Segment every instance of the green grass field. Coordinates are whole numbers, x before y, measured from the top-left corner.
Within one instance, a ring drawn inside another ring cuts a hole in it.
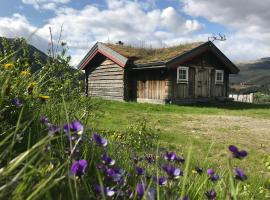
[[[254,175],[262,180],[270,174],[266,173],[263,161],[264,155],[270,152],[270,105],[264,105],[240,104],[239,103],[225,104],[217,106],[211,105],[184,106],[170,105],[158,105],[131,103],[100,100],[96,100],[103,112],[100,116],[93,121],[88,123],[97,129],[105,129],[113,131],[123,131],[131,124],[133,124],[144,117],[148,122],[149,126],[154,127],[160,134],[160,143],[166,143],[166,146],[172,146],[187,149],[192,145],[195,159],[204,158],[208,151],[209,153],[207,157],[218,164],[224,164],[227,160],[227,149],[228,145],[233,144],[249,151],[249,155],[248,159],[241,161],[240,165],[248,169],[248,173]]]

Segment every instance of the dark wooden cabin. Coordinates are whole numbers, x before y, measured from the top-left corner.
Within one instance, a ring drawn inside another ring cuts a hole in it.
[[[211,41],[204,43],[194,43],[159,49],[155,49],[135,48],[122,43],[114,44],[108,44],[97,42],[82,60],[78,66],[81,70],[85,70],[86,84],[86,94],[90,96],[96,96],[115,100],[144,102],[155,103],[165,103],[192,102],[202,100],[207,100],[220,99],[228,97],[229,74],[236,74],[240,71]]]

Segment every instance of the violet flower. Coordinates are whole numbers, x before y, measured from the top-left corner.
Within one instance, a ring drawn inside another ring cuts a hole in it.
[[[103,194],[108,197],[111,197],[115,195],[115,191],[114,190],[109,188],[109,187],[104,188],[104,186],[102,189],[102,186],[98,185],[97,184],[95,188],[97,192],[101,195]]]
[[[183,171],[181,169],[177,168],[173,167],[175,166],[169,165],[163,165],[162,168],[167,174],[170,178],[175,179],[181,178],[179,177],[182,176],[183,176]]]
[[[242,158],[246,157],[248,153],[244,150],[239,150],[236,146],[232,145],[231,146],[230,144],[229,149],[232,153],[234,158],[242,159]]]
[[[185,158],[182,156],[177,157],[176,155],[175,161],[182,163],[186,162],[185,161]]]
[[[173,151],[171,152],[166,151],[164,157],[165,160],[172,161],[176,159],[176,155]]]
[[[101,157],[102,161],[104,165],[108,165],[113,166],[115,164],[115,160],[114,160],[106,154],[103,154]]]
[[[219,174],[218,176],[212,168],[210,168],[207,170],[208,176],[209,174],[209,179],[214,182],[219,180],[220,179]]]
[[[195,167],[195,171],[199,174],[202,174],[203,172],[203,168],[199,167]]]
[[[124,175],[124,170],[115,168],[112,168],[106,167],[106,171],[105,169],[107,176],[108,177],[114,182],[120,182],[122,179]]]
[[[247,179],[247,177],[244,173],[243,170],[239,169],[241,168],[236,168],[235,171],[235,177],[238,181],[239,180],[243,181]]]
[[[212,190],[208,190],[205,194],[208,200],[212,200],[216,198],[216,194],[215,190],[211,189]]]
[[[60,127],[55,125],[51,124],[48,123],[49,134],[53,135],[59,133],[60,133]]]
[[[76,161],[72,164],[71,169],[71,171],[72,175],[76,176],[80,176],[84,175],[87,167],[87,161],[85,160],[78,160],[80,161]]]
[[[153,179],[155,183],[160,184],[158,185],[163,186],[167,184],[167,181],[165,177],[159,177],[159,179],[156,175]]]
[[[139,176],[144,174],[144,169],[140,167],[136,167],[135,170],[136,170],[136,174]]]
[[[69,131],[74,132],[75,132],[79,135],[81,135],[83,132],[84,128],[82,124],[78,121],[75,120],[73,121],[69,124],[65,124],[64,127],[64,132],[68,133]]]
[[[22,107],[23,104],[19,98],[14,98],[11,102],[12,104],[18,108]]]
[[[106,147],[108,143],[108,141],[100,136],[99,134],[95,133],[94,133],[92,137],[93,141],[97,142],[95,143],[101,146]]]
[[[41,124],[46,125],[46,127],[49,123],[49,121],[48,117],[47,117],[43,115],[40,117],[40,120]]]
[[[145,184],[143,183],[138,183],[136,187],[137,195],[141,198],[145,196],[146,196],[146,199],[150,199],[150,200],[154,199],[155,191],[153,188],[150,188],[147,194],[145,194],[147,188]]]

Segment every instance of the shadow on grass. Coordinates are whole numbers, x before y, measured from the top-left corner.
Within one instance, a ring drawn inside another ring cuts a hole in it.
[[[210,102],[212,103],[207,102],[205,103],[200,103],[192,104],[188,104],[188,106],[195,107],[204,107],[215,108],[219,108],[231,110],[235,110],[252,109],[270,109],[270,104],[255,104],[251,103],[233,102]],[[181,104],[178,105],[181,106]],[[185,105],[187,105],[186,103]]]

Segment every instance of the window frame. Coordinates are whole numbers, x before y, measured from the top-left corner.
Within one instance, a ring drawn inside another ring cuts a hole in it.
[[[177,69],[177,83],[188,83],[189,79],[189,67],[185,66],[179,66]],[[181,70],[187,71],[186,72],[186,79],[180,79],[180,73],[179,75],[180,71]]]
[[[224,82],[224,70],[215,70],[215,84],[223,84]],[[221,73],[221,80],[216,79],[218,78],[218,73]]]

